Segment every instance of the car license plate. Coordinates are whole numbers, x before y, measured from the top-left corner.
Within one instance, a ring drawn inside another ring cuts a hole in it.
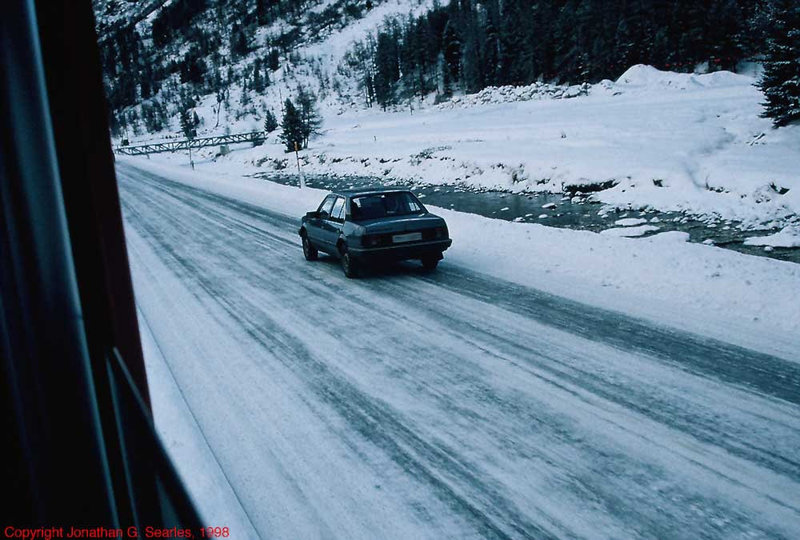
[[[392,237],[393,243],[401,243],[422,240],[422,232],[414,232],[414,233],[410,233],[398,235],[395,235]]]

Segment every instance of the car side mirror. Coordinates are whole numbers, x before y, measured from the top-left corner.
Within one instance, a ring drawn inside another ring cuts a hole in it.
[[[306,218],[310,219],[314,219],[319,217],[319,212],[315,211],[311,211],[306,213]]]
[[[318,211],[316,217],[320,219],[328,219],[329,215],[329,213],[325,211]]]

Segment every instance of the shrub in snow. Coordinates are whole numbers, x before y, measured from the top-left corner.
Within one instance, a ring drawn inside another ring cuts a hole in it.
[[[266,116],[264,124],[264,129],[267,133],[271,133],[277,129],[279,125],[277,119],[272,111],[268,110],[266,113]]]
[[[284,113],[281,126],[282,130],[280,137],[285,146],[287,152],[292,152],[302,147],[303,137],[303,132],[300,115],[291,100],[287,98],[284,105]]]

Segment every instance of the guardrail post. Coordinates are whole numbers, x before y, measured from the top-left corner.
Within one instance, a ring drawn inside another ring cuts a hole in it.
[[[301,168],[299,158],[298,148],[298,144],[295,140],[294,145],[295,150],[299,179],[299,186],[302,190],[305,186],[305,180]]]

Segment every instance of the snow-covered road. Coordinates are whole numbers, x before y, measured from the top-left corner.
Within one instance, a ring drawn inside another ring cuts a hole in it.
[[[336,260],[304,261],[299,244],[296,218],[214,194],[120,163],[118,171],[132,269],[152,383],[157,420],[166,392],[179,397],[185,408],[184,429],[171,432],[162,420],[161,431],[175,455],[206,455],[214,464],[177,463],[207,518],[231,520],[234,538],[800,538],[800,364],[585,305],[483,275],[444,261],[437,274],[422,274],[412,263],[358,280],[346,280]],[[200,441],[203,452],[185,448]]]

